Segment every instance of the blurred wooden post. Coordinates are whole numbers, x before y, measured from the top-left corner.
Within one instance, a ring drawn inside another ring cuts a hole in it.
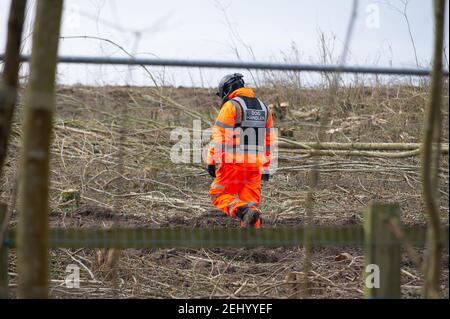
[[[20,64],[20,52],[26,6],[27,0],[17,0],[11,1],[8,27],[7,41],[5,51],[5,61],[3,70],[0,81],[0,177],[1,179],[4,162],[6,158],[7,152],[8,141],[11,129],[13,115],[15,107],[17,95],[17,90],[19,83],[18,76]]]
[[[20,65],[20,51],[27,0],[15,0],[10,2],[10,9],[8,23],[8,29],[5,51],[5,60],[3,70],[0,76],[0,183],[3,182],[3,167],[6,159],[7,153],[8,142],[11,130],[12,120],[16,102],[19,83],[18,77]],[[10,216],[7,216],[7,205],[0,202],[0,299],[4,299],[8,297],[8,248],[3,245],[4,236],[7,231],[7,227]]]
[[[422,294],[424,298],[440,298],[440,282],[442,262],[441,223],[440,219],[439,188],[440,144],[442,137],[442,123],[443,77],[443,57],[445,25],[445,0],[434,0],[435,32],[433,67],[430,86],[430,95],[425,114],[422,143],[422,157],[421,170],[422,192],[426,208],[428,227],[426,254],[424,264],[424,281]]]
[[[48,252],[49,246],[48,215],[50,146],[52,133],[55,92],[55,77],[63,0],[37,0],[36,14],[33,37],[32,55],[30,65],[30,76],[25,97],[23,135],[19,195],[19,216],[17,232],[18,247],[17,251],[18,261],[18,298],[48,298],[49,273]]]
[[[7,299],[8,297],[8,248],[3,245],[3,242],[0,242],[0,299]],[[7,206],[4,204],[0,203],[0,225],[2,225],[7,211]]]
[[[364,275],[365,297],[372,299],[384,298],[395,299],[401,297],[400,270],[400,243],[390,229],[390,221],[394,219],[399,221],[400,217],[400,209],[398,204],[390,204],[372,203],[364,210],[364,252],[365,262]]]

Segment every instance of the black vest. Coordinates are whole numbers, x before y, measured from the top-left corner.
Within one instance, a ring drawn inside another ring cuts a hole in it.
[[[240,137],[240,145],[244,150],[249,151],[256,150],[263,151],[265,144],[266,123],[268,119],[269,111],[266,105],[256,98],[244,97],[236,97],[230,100],[236,109],[236,122],[235,128],[241,128]]]

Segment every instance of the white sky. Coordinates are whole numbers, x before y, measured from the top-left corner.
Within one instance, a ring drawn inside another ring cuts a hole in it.
[[[143,0],[66,0],[62,32],[62,37],[81,36],[91,36],[109,39],[132,53],[142,57],[156,56],[163,58],[237,60],[237,52],[242,60],[281,61],[288,55],[290,62],[320,63],[319,34],[323,33],[333,48],[333,37],[335,55],[339,55],[350,15],[352,0],[192,0],[188,1],[178,0],[153,1]],[[406,22],[403,16],[383,3],[387,2],[402,9],[402,0],[360,0],[358,15],[351,47],[350,63],[369,65],[415,66],[414,54]],[[150,85],[150,81],[141,68],[116,67],[108,66],[60,65],[58,69],[58,82],[65,84],[80,83],[98,85],[113,84]],[[422,66],[428,66],[432,51],[432,0],[409,0],[408,15],[419,61]],[[232,70],[202,70],[172,69],[150,68],[162,79],[173,85],[198,85],[215,86],[221,76]],[[60,55],[78,55],[125,56],[118,48],[104,41],[81,39],[63,39],[60,46]],[[5,48],[6,24],[10,0],[0,0],[0,48]],[[29,11],[26,34],[31,31],[33,10],[32,6]],[[24,48],[25,54],[30,51],[31,39],[27,36]],[[379,8],[379,22],[374,12],[372,8]],[[292,48],[294,44],[299,52],[297,58]],[[136,37],[135,29],[142,32],[140,38]],[[446,48],[449,41],[447,33]],[[36,1],[28,0],[32,5]]]

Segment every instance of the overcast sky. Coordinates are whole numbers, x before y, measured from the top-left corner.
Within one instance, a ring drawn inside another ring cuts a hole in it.
[[[90,36],[111,40],[131,53],[144,57],[200,59],[237,60],[239,56],[242,60],[281,61],[287,57],[291,62],[320,63],[320,34],[324,35],[329,47],[338,55],[341,49],[351,11],[352,0],[193,0],[189,1],[177,0],[154,1],[148,0],[66,0],[64,12],[60,55],[125,56],[118,47],[104,41],[91,39],[70,39],[66,37]],[[402,0],[384,0],[380,1],[360,0],[357,20],[351,46],[350,63],[357,64],[405,66],[415,66],[415,56],[407,24],[403,15],[394,8],[403,9]],[[127,67],[60,65],[58,69],[58,82],[66,84],[80,83],[100,85],[115,84],[146,85],[150,83],[147,74],[138,67],[132,71]],[[423,66],[428,66],[432,52],[432,0],[410,0],[407,12],[419,62]],[[152,68],[157,76],[174,85],[215,85],[222,74],[229,71],[205,70],[170,69]],[[4,49],[7,17],[10,0],[0,0],[0,46]],[[31,5],[28,12],[26,35],[30,32],[34,10]],[[27,36],[24,52],[29,52],[31,39]],[[446,34],[446,48],[449,41]]]

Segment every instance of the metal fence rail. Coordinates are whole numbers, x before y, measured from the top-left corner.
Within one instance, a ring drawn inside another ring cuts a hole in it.
[[[332,246],[345,246],[362,247],[364,242],[364,231],[361,225],[340,227],[333,226],[321,227],[305,227],[267,228],[258,230],[222,229],[177,228],[173,229],[162,228],[156,229],[141,228],[133,229],[120,228],[116,229],[64,229],[60,228],[50,230],[50,248],[117,248],[124,249],[131,248],[135,249],[152,248],[172,248],[181,247],[185,248],[254,247],[261,246],[270,247],[303,246],[307,232],[313,246],[317,247]],[[402,230],[409,244],[416,246],[424,246],[426,238],[426,226],[417,226],[406,228]],[[12,249],[16,247],[16,232],[12,230],[5,241],[5,245]],[[442,228],[442,245],[448,248],[449,227]],[[378,237],[377,244],[382,245],[391,245],[392,241]]]
[[[313,72],[318,73],[333,73],[337,72],[341,73],[360,74],[398,75],[407,76],[429,76],[432,70],[428,68],[399,68],[383,67],[361,66],[320,65],[308,64],[293,64],[275,63],[253,62],[212,61],[202,60],[153,59],[143,58],[98,57],[79,56],[59,56],[58,63],[75,64],[101,64],[134,66],[153,66],[176,67],[192,67],[207,68],[230,69],[274,70],[279,71]],[[31,56],[27,55],[22,55],[20,59],[23,62],[29,62]],[[445,69],[444,75],[449,77],[449,71]],[[4,54],[0,54],[0,61],[4,60]]]

